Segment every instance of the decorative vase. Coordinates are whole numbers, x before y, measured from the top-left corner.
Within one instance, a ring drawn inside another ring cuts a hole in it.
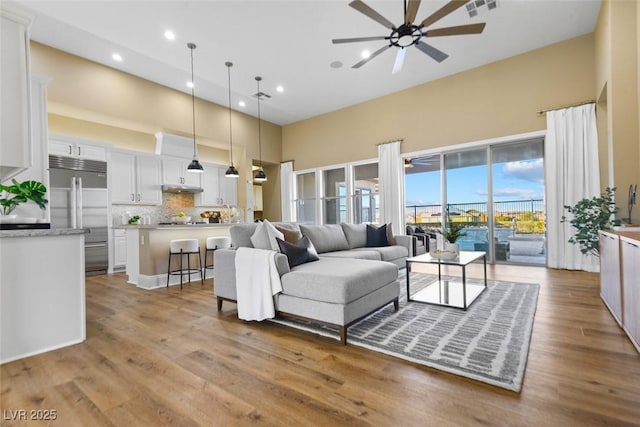
[[[459,256],[460,251],[458,243],[455,243],[445,242],[445,250],[451,252],[453,252],[457,255],[455,256]]]

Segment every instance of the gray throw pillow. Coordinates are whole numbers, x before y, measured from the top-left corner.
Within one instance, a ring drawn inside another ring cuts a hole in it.
[[[349,249],[360,248],[366,246],[366,239],[367,233],[365,224],[352,224],[340,223],[341,226],[349,245]]]

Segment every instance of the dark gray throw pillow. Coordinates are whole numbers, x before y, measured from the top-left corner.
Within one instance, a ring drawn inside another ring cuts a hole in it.
[[[385,224],[379,227],[376,227],[370,224],[367,224],[367,228],[366,247],[378,247],[389,246],[387,238],[387,225]]]
[[[281,252],[287,256],[290,268],[306,263],[319,260],[319,257],[315,248],[309,239],[305,236],[296,243],[290,243],[278,238],[275,238],[279,246]]]

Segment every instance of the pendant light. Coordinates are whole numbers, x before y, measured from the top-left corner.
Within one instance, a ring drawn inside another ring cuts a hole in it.
[[[230,165],[225,173],[225,177],[230,178],[238,178],[239,174],[233,163],[233,155],[232,132],[232,121],[231,98],[231,85],[230,70],[233,65],[233,63],[227,61],[225,64],[228,69],[228,86],[229,102],[228,106],[229,116],[229,130],[230,138],[229,136],[230,146]]]
[[[195,100],[194,85],[195,87],[194,78],[193,55],[193,51],[197,46],[193,43],[187,43],[187,47],[190,49],[191,63],[191,84],[192,110],[192,119],[193,141],[193,159],[188,166],[187,169],[188,172],[197,173],[203,173],[203,168],[199,161],[198,162],[197,151],[196,135],[195,126]]]
[[[259,76],[256,76],[255,79],[257,83],[257,93],[258,103],[257,101],[258,108],[257,113],[258,111],[258,125],[259,153],[259,157],[260,165],[258,170],[254,177],[254,182],[263,182],[267,181],[267,177],[263,169],[262,161],[261,148],[261,125],[260,104],[260,100],[262,95],[260,91],[260,81],[263,79]]]

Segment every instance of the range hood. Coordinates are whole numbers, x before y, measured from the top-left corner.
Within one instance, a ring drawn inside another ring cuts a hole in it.
[[[162,192],[173,193],[200,193],[204,190],[200,187],[184,185],[170,184],[162,184]]]

